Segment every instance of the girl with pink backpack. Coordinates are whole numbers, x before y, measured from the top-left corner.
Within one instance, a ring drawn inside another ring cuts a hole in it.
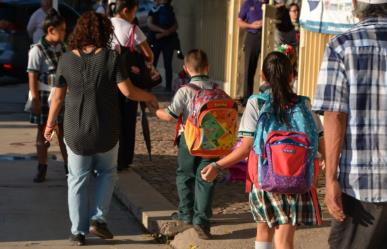
[[[313,225],[320,224],[321,220],[320,208],[315,193],[315,185],[318,173],[318,164],[316,159],[317,148],[323,156],[322,126],[321,122],[315,114],[310,111],[310,104],[308,99],[294,93],[292,88],[293,76],[292,64],[287,56],[279,52],[272,52],[265,58],[262,71],[263,80],[268,83],[261,87],[261,93],[250,97],[243,115],[239,129],[239,135],[242,139],[242,144],[235,150],[225,157],[205,167],[201,172],[203,180],[213,182],[220,171],[233,165],[248,156],[248,180],[251,179],[252,186],[248,188],[251,211],[257,224],[257,234],[255,244],[255,249],[273,249],[273,240],[276,249],[294,249],[294,236],[297,225]],[[287,188],[288,183],[291,188]]]

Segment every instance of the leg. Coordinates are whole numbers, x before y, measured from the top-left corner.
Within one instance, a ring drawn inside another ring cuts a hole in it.
[[[207,182],[202,179],[201,174],[201,170],[209,164],[215,160],[197,158],[198,164],[196,172],[195,189],[195,198],[194,213],[193,224],[202,226],[208,228],[210,227],[210,218],[212,215],[212,203],[214,190],[215,186],[215,182]]]
[[[159,42],[155,42],[154,47],[153,45],[152,49],[154,56],[154,61],[153,63],[156,68],[157,68],[157,66],[159,58],[161,51]]]
[[[385,233],[387,226],[387,203],[381,203],[379,204],[362,202],[350,196],[343,194],[342,197],[343,208],[347,218],[342,222],[332,221],[331,231],[328,242],[331,249],[349,249],[353,248],[362,249],[381,249],[385,247],[386,238]]]
[[[255,246],[256,249],[272,249],[272,244],[274,233],[274,228],[269,228],[267,224],[263,222],[261,223],[257,223],[257,230]]]
[[[124,99],[124,103],[122,104],[121,127],[121,131],[119,143],[118,158],[118,170],[128,168],[133,161],[135,145],[136,125],[138,102]]]
[[[46,141],[44,137],[44,130],[45,126],[43,125],[38,125],[37,135],[36,142],[37,153],[38,163],[42,165],[47,165],[48,159],[48,149],[50,144],[48,143],[46,143]]]
[[[245,99],[249,98],[253,93],[254,85],[254,79],[257,68],[259,56],[260,55],[261,37],[261,33],[255,34],[246,33],[245,48],[245,82],[246,86],[245,93]]]
[[[278,249],[294,249],[294,238],[296,227],[290,224],[286,224],[284,225],[280,225],[276,228],[275,229],[274,236],[274,240],[275,248]]]
[[[44,181],[45,181],[47,169],[48,153],[48,147],[51,145],[48,143],[46,143],[46,141],[43,134],[44,134],[44,125],[38,125],[37,135],[36,142],[37,153],[38,161],[38,170],[36,175],[33,180],[36,183],[40,183]]]
[[[67,146],[69,172],[67,182],[68,180],[68,202],[70,219],[72,224],[71,231],[73,235],[82,234],[84,235],[88,233],[89,229],[89,203],[88,189],[89,179],[92,169],[92,156],[83,156],[77,155]]]
[[[174,49],[171,45],[170,43],[166,42],[162,45],[162,48],[163,58],[165,70],[166,90],[171,91],[173,74],[172,62],[173,58]]]
[[[114,148],[107,152],[98,154],[94,156],[95,170],[97,170],[95,204],[91,219],[97,221],[105,223],[107,218],[107,215],[109,210],[112,197],[115,186],[118,179],[116,166],[117,158],[118,144]]]
[[[64,142],[64,138],[63,123],[61,124],[59,124],[57,130],[56,128],[57,137],[59,145],[61,151],[62,157],[64,161],[66,176],[68,173],[68,164],[67,157],[68,157],[65,143]]]
[[[179,199],[179,208],[178,206],[179,214],[179,219],[191,223],[192,219],[194,204],[194,194],[195,174],[193,166],[195,162],[195,157],[191,156],[186,145],[185,140],[183,134],[180,138],[178,153],[178,165],[176,173],[176,182]]]

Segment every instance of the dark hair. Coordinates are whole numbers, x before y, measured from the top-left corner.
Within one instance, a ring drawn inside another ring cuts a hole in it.
[[[69,45],[70,49],[81,49],[86,46],[90,45],[94,45],[98,48],[110,48],[111,46],[113,31],[113,27],[109,19],[105,15],[97,13],[93,11],[88,11],[82,15],[78,20],[73,32],[70,36],[69,41]]]
[[[276,14],[276,18],[278,22],[276,25],[277,29],[282,32],[288,32],[294,30],[294,27],[291,21],[289,10],[284,6],[279,6],[281,7],[277,7]]]
[[[139,5],[137,0],[117,0],[116,2],[109,4],[109,16],[113,16],[122,11],[126,8],[129,10],[131,10]]]
[[[54,27],[55,28],[65,23],[65,19],[53,8],[51,8],[47,13],[47,15],[43,23],[43,30],[45,34],[47,34],[50,27]]]
[[[203,72],[204,69],[209,66],[207,54],[203,51],[199,49],[193,49],[188,52],[184,59],[184,63],[186,67],[187,67],[191,70],[198,73]]]
[[[289,78],[293,72],[293,68],[289,59],[286,55],[280,52],[270,52],[264,60],[262,70],[265,78],[268,82],[271,87],[272,93],[272,98],[274,110],[274,113],[279,120],[283,122],[287,123],[286,112],[287,105],[293,102],[297,96],[294,92],[289,82]]]
[[[289,12],[290,10],[293,6],[297,7],[298,11],[300,11],[300,6],[296,3],[291,3],[288,7]]]

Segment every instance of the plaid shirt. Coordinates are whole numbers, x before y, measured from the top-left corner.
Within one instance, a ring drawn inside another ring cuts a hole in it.
[[[343,192],[365,202],[387,202],[387,18],[368,18],[346,32],[335,37],[330,41],[326,49],[319,77],[315,101],[313,109],[320,112],[342,112],[348,114],[347,128],[339,166],[339,179]]]

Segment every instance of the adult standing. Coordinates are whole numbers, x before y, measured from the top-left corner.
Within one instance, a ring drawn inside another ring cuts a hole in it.
[[[314,109],[324,113],[324,132],[327,143],[326,150],[326,192],[325,201],[329,211],[334,218],[329,239],[330,248],[338,248],[379,249],[386,248],[387,242],[386,232],[387,228],[387,144],[386,140],[387,126],[387,88],[386,84],[387,76],[387,0],[353,0],[354,9],[361,22],[348,31],[333,38],[328,44],[321,67]]]
[[[174,51],[179,45],[179,41],[177,33],[178,26],[176,18],[171,2],[173,0],[156,0],[156,8],[150,11],[147,22],[148,26],[152,33],[153,40],[152,44],[152,48],[155,58],[154,62],[154,66],[157,67],[158,60],[161,52],[163,55],[163,59],[165,71],[166,91],[172,91],[172,82],[173,70],[172,66],[173,56]]]
[[[117,2],[111,5],[112,11],[115,15],[111,19],[114,29],[114,35],[112,43],[112,47],[118,50],[123,46],[129,44],[131,33],[134,32],[134,44],[144,57],[148,63],[153,63],[153,53],[147,42],[147,38],[146,37],[139,27],[132,24],[138,8],[138,2],[135,0],[118,0]],[[119,143],[118,160],[118,165],[117,163],[118,170],[123,170],[128,168],[133,161],[135,145],[136,126],[136,122],[138,106],[138,102],[131,100],[120,94],[119,98],[121,109],[121,130]],[[134,67],[127,70],[136,70]]]
[[[95,6],[95,9],[96,13],[105,14],[106,16],[107,12],[108,0],[100,0],[100,2],[99,0]]]
[[[246,34],[244,46],[245,52],[245,88],[244,99],[243,103],[245,104],[248,98],[253,94],[254,84],[254,79],[256,71],[261,50],[262,17],[262,5],[268,1],[266,0],[245,0],[242,5],[239,14],[238,19],[238,23],[239,27],[246,30]]]
[[[64,137],[67,146],[69,171],[68,180],[68,201],[70,218],[72,223],[70,240],[76,245],[85,245],[85,235],[89,232],[104,239],[110,239],[114,237],[106,225],[108,211],[117,178],[117,172],[116,168],[118,141],[120,126],[120,115],[117,95],[119,91],[127,97],[137,101],[147,101],[156,109],[158,105],[155,96],[134,86],[128,77],[126,70],[121,69],[122,62],[120,56],[114,51],[110,50],[113,33],[113,27],[109,19],[104,15],[90,11],[80,17],[74,30],[69,39],[70,52],[65,53],[60,59],[57,71],[56,90],[52,102],[45,132],[45,138],[49,141],[55,124],[55,120],[65,99]],[[95,203],[89,208],[89,180],[96,171]]]
[[[32,14],[27,25],[27,31],[34,44],[38,43],[41,38],[44,34],[43,25],[45,19],[47,15],[48,9],[49,11],[52,7],[52,0],[41,0],[41,7]]]

